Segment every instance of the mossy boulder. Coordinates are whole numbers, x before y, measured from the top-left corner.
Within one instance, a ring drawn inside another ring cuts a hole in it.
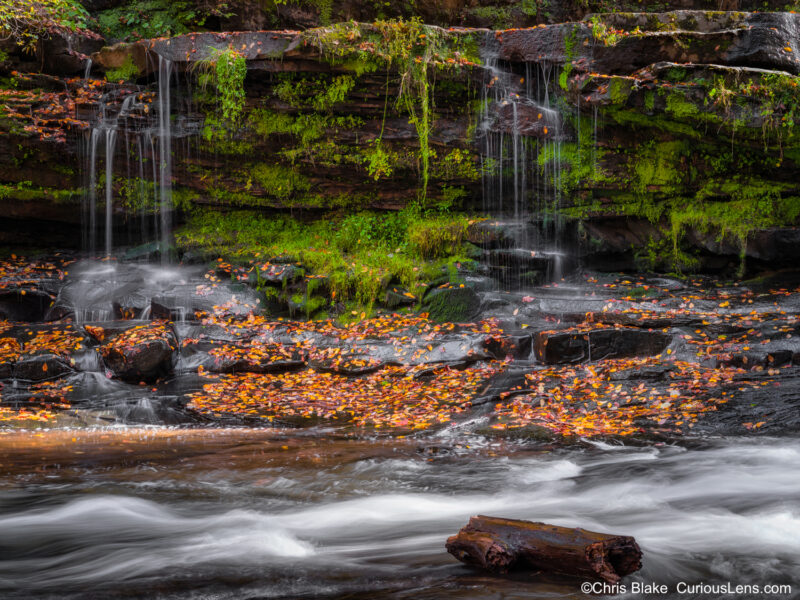
[[[422,303],[422,310],[430,315],[431,319],[440,322],[467,322],[475,319],[480,315],[481,302],[480,296],[472,289],[463,285],[458,286],[447,284],[431,291],[426,295]]]

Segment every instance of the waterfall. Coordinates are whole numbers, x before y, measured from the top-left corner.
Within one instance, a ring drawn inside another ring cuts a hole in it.
[[[159,180],[160,220],[161,233],[160,238],[160,251],[162,263],[169,262],[172,244],[170,239],[172,228],[172,194],[171,183],[172,179],[171,134],[171,110],[170,83],[172,68],[172,63],[159,55],[158,97],[159,101],[159,158],[160,176]]]
[[[157,94],[151,108],[147,90],[131,85],[115,86],[102,97],[90,133],[86,139],[85,154],[84,235],[84,249],[93,255],[99,250],[97,237],[99,228],[104,225],[104,253],[108,258],[122,245],[141,243],[145,250],[136,252],[151,252],[156,249],[160,252],[162,262],[167,263],[171,258],[173,217],[172,184],[172,139],[175,134],[171,119],[173,106],[172,91],[174,64],[159,56],[156,86]],[[98,222],[98,162],[101,158],[98,151],[101,143],[105,144],[104,160],[105,178],[105,218],[102,224]],[[181,120],[178,135],[191,136],[200,129]],[[129,215],[138,217],[128,219],[128,230],[120,229],[118,219]],[[118,166],[115,181],[115,156],[124,154],[125,162]],[[115,198],[115,182],[122,193],[119,198]],[[131,160],[138,160],[138,168],[132,168]],[[124,234],[115,240],[115,232]]]
[[[88,197],[88,236],[86,236],[88,243],[88,250],[93,256],[96,251],[96,208],[97,200],[96,196],[97,178],[96,168],[97,162],[97,148],[100,138],[101,131],[97,128],[93,128],[90,135],[89,149],[89,162]]]
[[[566,137],[557,91],[557,69],[547,63],[525,63],[523,73],[515,71],[514,65],[505,65],[499,60],[495,35],[488,35],[483,46],[484,81],[478,132],[482,172],[483,210],[504,232],[506,247],[484,249],[484,260],[504,288],[517,288],[561,277],[562,256],[561,227],[558,215],[563,201],[564,180],[563,167],[563,143]]]
[[[113,162],[116,143],[117,132],[116,128],[110,128],[105,130],[106,145],[105,154],[105,201],[106,205],[105,226],[105,256],[110,258],[113,245],[113,224],[112,220],[113,214]]]

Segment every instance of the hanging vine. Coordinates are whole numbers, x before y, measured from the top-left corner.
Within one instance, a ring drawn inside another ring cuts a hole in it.
[[[418,199],[423,206],[426,202],[431,158],[430,136],[434,125],[433,101],[434,69],[452,69],[477,64],[476,52],[469,52],[472,38],[451,33],[440,28],[423,24],[417,17],[408,21],[399,20],[379,21],[367,26],[353,22],[307,31],[305,40],[307,44],[314,45],[333,62],[347,66],[359,72],[375,71],[382,66],[397,71],[400,79],[396,107],[406,112],[418,135],[421,186]]]
[[[222,50],[215,50],[206,58],[195,63],[195,69],[200,72],[197,78],[201,88],[204,92],[212,84],[218,94],[214,97],[217,101],[220,121],[231,130],[235,130],[241,123],[246,99],[244,85],[247,70],[245,56],[232,48]]]

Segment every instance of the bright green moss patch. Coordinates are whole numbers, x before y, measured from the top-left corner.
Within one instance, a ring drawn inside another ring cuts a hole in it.
[[[335,301],[352,300],[365,307],[371,307],[380,297],[390,283],[396,282],[418,295],[427,282],[441,275],[447,265],[456,262],[469,263],[462,241],[468,222],[465,216],[424,216],[410,210],[397,213],[360,212],[343,217],[334,215],[309,223],[304,223],[291,218],[271,218],[247,212],[220,213],[208,211],[194,215],[187,224],[176,232],[176,241],[183,250],[193,249],[215,254],[228,260],[275,259],[300,263],[311,275],[324,277]]]
[[[632,155],[631,160],[636,180],[634,184],[635,190],[641,193],[654,189],[662,193],[674,193],[680,190],[684,182],[687,172],[685,165],[690,153],[688,142],[683,141],[659,142],[653,142],[643,145],[636,154]]]
[[[271,196],[280,199],[289,199],[294,195],[308,191],[310,187],[308,180],[296,170],[281,166],[263,163],[259,163],[252,168],[250,172],[253,180]]]
[[[55,189],[35,186],[29,181],[12,184],[0,184],[0,200],[12,199],[22,202],[27,202],[39,200],[44,200],[53,202],[57,204],[64,203],[79,203],[83,193],[83,189]]]
[[[128,81],[134,81],[139,75],[139,68],[134,64],[132,56],[128,55],[123,63],[119,68],[108,70],[105,75],[107,81],[111,82]]]

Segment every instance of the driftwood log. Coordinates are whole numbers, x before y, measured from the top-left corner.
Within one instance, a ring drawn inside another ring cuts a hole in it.
[[[448,539],[446,545],[448,552],[466,564],[496,572],[524,569],[574,576],[615,583],[623,577],[640,569],[642,553],[633,537],[592,532],[577,528],[569,528],[535,522],[482,516],[475,516],[455,535]]]

